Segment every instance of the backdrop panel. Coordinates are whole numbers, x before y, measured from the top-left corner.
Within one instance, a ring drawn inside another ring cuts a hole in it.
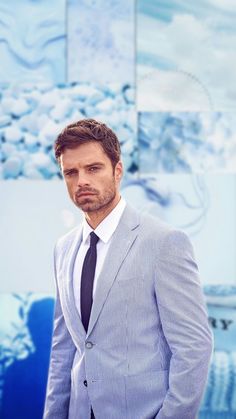
[[[195,2],[186,2],[182,0],[167,1],[163,0],[138,0],[137,41],[137,72],[138,76],[137,93],[137,102],[139,111],[155,111],[162,110],[166,111],[215,110],[231,110],[235,109],[236,89],[236,77],[234,69],[234,63],[236,58],[235,47],[235,29],[236,5],[234,1],[202,0]]]
[[[133,0],[68,0],[68,81],[75,81],[92,82],[102,84],[110,82],[120,83],[121,85],[130,84],[134,84],[135,74],[135,1]]]
[[[0,74],[0,83],[7,82],[12,82],[17,86],[20,81],[43,81],[60,83],[65,82],[66,72],[66,0],[35,1],[27,0],[22,1],[14,0],[8,1],[0,1],[0,55],[1,59]]]

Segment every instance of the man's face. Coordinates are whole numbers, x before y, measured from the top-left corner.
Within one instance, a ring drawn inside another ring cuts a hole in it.
[[[103,150],[100,144],[92,141],[81,145],[73,149],[66,149],[60,157],[60,161],[61,167],[70,197],[75,204],[84,212],[89,213],[102,211],[113,208],[119,200],[119,185],[122,172],[122,163],[119,161],[114,169],[110,160]]]

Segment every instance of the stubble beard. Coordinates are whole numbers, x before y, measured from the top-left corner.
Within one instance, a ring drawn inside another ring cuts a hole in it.
[[[112,208],[112,203],[116,196],[115,184],[112,184],[109,189],[107,189],[102,195],[98,192],[93,195],[94,196],[88,197],[82,197],[81,200],[79,198],[75,198],[75,205],[79,208],[84,212],[90,214],[88,213],[93,213],[100,212],[104,211],[111,206]]]

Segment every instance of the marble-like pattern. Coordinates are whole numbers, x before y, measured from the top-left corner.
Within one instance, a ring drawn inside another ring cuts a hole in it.
[[[193,172],[200,173],[211,172],[224,173],[236,171],[236,115],[232,112],[166,112],[144,112],[139,114],[138,134],[140,153],[140,169],[142,173],[155,173],[159,172],[170,173],[186,173]]]
[[[51,179],[60,177],[60,171],[54,157],[53,144],[60,131],[68,124],[84,118],[91,117],[107,123],[116,133],[121,143],[124,164],[127,171],[134,172],[138,169],[137,148],[137,138],[136,113],[134,107],[134,90],[131,86],[115,84],[103,86],[85,83],[76,83],[64,85],[55,85],[48,83],[35,84],[25,83],[16,87],[10,85],[0,90],[0,179]]]
[[[45,396],[49,362],[52,331],[53,327],[54,298],[48,296],[30,293],[20,294],[2,294],[0,300],[0,305],[1,319],[5,320],[0,322],[0,414],[1,418],[22,418],[26,419],[35,418],[42,418]]]
[[[19,0],[3,1],[0,2],[0,55],[1,59],[0,72],[0,83],[6,83],[11,82],[17,85],[21,81],[32,81],[36,82],[45,81],[58,83],[65,82],[66,70],[66,0],[41,0],[35,1],[31,0],[17,1]]]
[[[236,78],[234,67],[236,56],[235,44],[236,40],[235,20],[236,16],[236,3],[232,0],[225,1],[217,0],[200,0],[196,2],[188,2],[181,0],[168,1],[164,0],[138,0],[137,38],[138,90],[137,88],[138,107],[139,111],[158,111],[217,110],[231,110],[235,109],[236,91]]]
[[[135,72],[135,0],[130,0],[68,0],[68,81],[77,81],[103,83],[109,83],[114,82],[123,84],[130,83],[134,84]]]
[[[206,389],[202,402],[200,412],[199,419],[234,419],[236,412],[236,406],[234,394],[235,394],[235,368],[236,352],[233,350],[232,352],[222,351],[215,351],[212,358]]]
[[[0,311],[1,315],[0,328],[0,345],[1,351],[0,360],[0,364],[3,365],[4,369],[11,365],[14,361],[26,358],[30,353],[34,351],[34,347],[30,337],[29,332],[26,326],[27,315],[32,299],[33,293],[17,294],[1,294],[0,303]]]

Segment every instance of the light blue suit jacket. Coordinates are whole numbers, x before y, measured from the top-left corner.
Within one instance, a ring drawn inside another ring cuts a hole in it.
[[[77,228],[60,239],[55,250],[55,271],[57,290],[53,338],[44,419],[90,419],[91,405],[96,419],[192,419],[196,417],[205,386],[212,349],[212,336],[208,323],[205,303],[190,242],[184,233],[172,229],[157,219],[140,215],[127,205],[116,230],[99,278],[95,295],[87,335],[75,305],[72,280],[75,258],[82,239],[82,227]]]

